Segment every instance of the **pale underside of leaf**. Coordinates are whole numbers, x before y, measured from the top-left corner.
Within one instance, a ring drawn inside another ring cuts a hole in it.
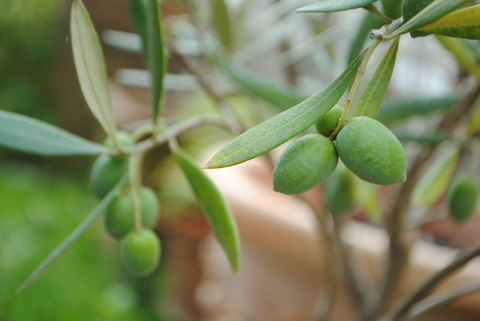
[[[451,12],[468,1],[469,0],[435,0],[416,15],[408,21],[402,26],[390,35],[389,37],[393,37],[413,31],[421,28],[439,19],[445,15]]]
[[[83,3],[79,0],[74,0],[71,12],[71,37],[74,60],[81,89],[88,106],[92,113],[102,126],[109,136],[113,137],[116,130],[111,99],[110,95],[104,58],[99,39],[89,15]]]
[[[237,271],[239,266],[240,254],[240,244],[238,230],[234,217],[223,196],[213,182],[195,163],[193,159],[174,142],[170,141],[170,147],[179,165],[189,182],[196,199],[200,205],[216,237],[226,254],[228,258],[233,271]]]
[[[361,115],[374,118],[379,110],[388,89],[395,64],[399,41],[400,38],[396,38],[388,51],[378,66],[369,82],[368,82],[357,103],[353,113],[353,117]]]
[[[378,0],[324,0],[324,1],[314,4],[302,7],[296,10],[298,12],[332,12],[341,11],[359,8],[364,7]]]
[[[50,124],[22,115],[4,111],[0,111],[0,145],[13,149],[25,152],[44,155],[54,155],[58,156],[65,155],[95,155],[106,151],[106,148],[100,145],[82,138]]]
[[[480,38],[480,5],[473,6],[458,10],[449,14],[430,24],[418,30],[431,34],[438,34],[447,36],[479,40]]]
[[[325,88],[301,103],[283,112],[252,128],[239,136],[218,152],[207,164],[205,168],[217,168],[235,165],[256,157],[271,150],[304,131],[317,121],[320,117],[330,110],[340,99],[350,85],[363,58],[364,54],[361,54],[352,62],[342,74]]]

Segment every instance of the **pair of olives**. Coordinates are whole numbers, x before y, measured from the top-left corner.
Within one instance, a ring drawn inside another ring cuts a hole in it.
[[[394,134],[381,123],[371,118],[363,116],[356,117],[348,121],[346,125],[338,132],[335,143],[329,137],[336,127],[344,109],[338,104],[316,122],[316,127],[318,134],[308,134],[290,144],[281,155],[276,164],[273,172],[274,190],[286,194],[297,194],[307,191],[325,181],[335,170],[339,157],[347,168],[360,178],[371,183],[385,185],[406,181],[407,156],[401,144]]]
[[[115,239],[121,240],[121,255],[123,263],[134,276],[146,276],[150,274],[157,268],[160,258],[161,246],[159,238],[152,230],[157,222],[160,210],[159,200],[155,192],[150,188],[142,187],[135,195],[139,207],[142,226],[140,230],[135,229],[135,212],[134,199],[130,187],[118,193],[109,203],[103,215],[103,220],[106,231]],[[130,156],[126,154],[113,155],[101,154],[93,165],[90,177],[91,188],[95,196],[100,199],[104,198],[118,183],[128,171]],[[135,142],[129,133],[120,131],[116,133],[116,138],[122,147],[129,147],[134,146]],[[112,140],[108,137],[104,144],[112,149],[116,148]]]

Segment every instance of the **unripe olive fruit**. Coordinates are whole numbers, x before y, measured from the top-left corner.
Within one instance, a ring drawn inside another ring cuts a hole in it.
[[[452,218],[457,222],[462,222],[466,220],[471,217],[474,212],[476,207],[479,188],[476,182],[473,178],[466,176],[462,175],[455,178],[451,184],[447,193],[447,200],[449,212]]]
[[[159,263],[161,248],[160,241],[157,235],[152,230],[144,229],[138,232],[136,231],[129,232],[122,240],[121,245],[121,255],[123,263],[134,276],[140,277],[149,275],[156,269]]]
[[[332,133],[337,126],[341,117],[343,113],[344,109],[341,105],[336,105],[324,115],[318,119],[315,125],[316,129],[318,133],[327,137]]]
[[[381,123],[371,118],[363,116],[359,116],[352,119],[341,129],[336,138],[336,146],[338,154],[340,158],[346,166],[350,170],[361,179],[374,184],[386,185],[406,181],[407,156],[400,142],[392,132]]]
[[[115,136],[120,145],[124,147],[127,147],[135,145],[135,141],[131,135],[131,134],[125,131],[116,131]],[[108,136],[105,140],[104,145],[113,149],[117,148],[114,143],[112,139]]]
[[[347,213],[351,209],[355,202],[354,177],[352,173],[344,166],[339,166],[335,174],[330,179],[326,188],[326,203],[327,207],[333,215],[339,216]]]
[[[275,191],[290,195],[302,193],[311,189],[326,180],[334,170],[337,164],[338,158],[334,145],[331,140],[324,136],[317,134],[307,134],[289,145],[281,155],[275,165],[273,172],[273,182]]]
[[[102,154],[95,161],[90,174],[90,183],[93,193],[98,199],[102,199],[120,180],[128,171],[129,157],[123,157],[119,158],[104,154]]]
[[[104,225],[108,233],[113,237],[118,239],[134,229],[135,224],[134,203],[132,193],[125,194],[118,193],[111,201],[103,215],[104,221]],[[159,204],[158,197],[152,189],[147,187],[142,187],[138,194],[138,199],[142,224],[143,227],[148,228],[153,228],[155,225],[159,215]]]

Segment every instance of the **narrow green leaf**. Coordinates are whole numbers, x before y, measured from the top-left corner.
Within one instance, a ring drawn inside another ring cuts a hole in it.
[[[451,12],[460,6],[469,1],[467,0],[435,0],[417,14],[407,21],[398,29],[391,34],[390,37],[394,37],[403,34],[419,29],[437,20],[447,14]]]
[[[250,129],[239,136],[222,149],[210,160],[206,166],[208,168],[217,168],[235,165],[256,157],[269,151],[299,134],[315,123],[318,119],[332,108],[340,99],[354,79],[356,72],[362,61],[364,54],[362,54],[348,66],[344,72],[336,79],[326,87],[306,100],[295,106]]]
[[[271,81],[264,78],[242,67],[229,63],[231,64],[222,64],[225,70],[235,82],[254,95],[263,100],[277,107],[282,110],[285,110],[300,103],[307,98],[295,91],[291,88],[275,84]]]
[[[388,51],[378,66],[369,82],[368,82],[357,103],[353,112],[353,117],[364,115],[363,116],[374,118],[378,112],[388,89],[395,64],[398,47],[400,38],[396,38]]]
[[[402,0],[401,3],[401,7],[403,15],[403,23],[405,23],[415,16],[416,15],[426,7],[431,4],[434,0]]]
[[[476,5],[453,12],[434,22],[420,29],[419,30],[428,34],[437,34],[452,37],[480,40],[480,5]]]
[[[442,46],[453,54],[459,64],[467,71],[473,75],[475,75],[478,81],[480,81],[480,64],[478,58],[477,53],[475,49],[468,45],[464,39],[436,35],[437,40],[442,44]]]
[[[218,35],[221,42],[226,49],[231,50],[233,49],[233,39],[228,9],[226,5],[224,0],[211,0],[212,14],[212,23]]]
[[[439,200],[439,199],[445,192],[453,175],[458,162],[459,152],[458,150],[447,152],[445,157],[438,157],[436,161],[422,177],[415,187],[412,193],[412,204],[417,207],[430,206]]]
[[[66,252],[69,248],[86,230],[94,221],[98,216],[102,214],[110,202],[119,191],[124,187],[128,180],[128,174],[126,174],[118,183],[98,204],[76,228],[68,236],[62,243],[55,248],[47,257],[29,276],[19,288],[16,293],[19,293],[28,287],[33,283],[59,258]]]
[[[446,132],[437,132],[425,134],[415,134],[408,132],[394,132],[395,136],[402,142],[415,142],[420,144],[425,145],[433,146],[438,145],[447,141],[453,141],[454,137],[450,133]]]
[[[161,18],[161,12],[160,7],[157,2],[157,0],[147,0],[148,33],[147,52],[148,50],[147,59],[147,65],[152,77],[152,96],[153,118],[156,124],[161,111],[163,90],[163,81],[167,66],[167,57],[164,45]]]
[[[355,203],[360,204],[360,206],[367,216],[369,220],[375,223],[380,223],[382,219],[382,213],[378,195],[378,185],[367,182],[354,175],[354,189],[356,201]]]
[[[378,0],[324,0],[324,1],[314,4],[302,7],[296,10],[298,12],[332,12],[341,11],[359,8],[366,6]]]
[[[0,111],[0,145],[12,149],[30,153],[46,155],[95,155],[106,151],[105,147],[82,138],[57,127],[30,117],[5,111]]]
[[[402,1],[396,0],[381,0],[383,7],[383,13],[387,16],[392,19],[396,19],[402,16],[402,12],[401,7]]]
[[[384,122],[396,122],[405,120],[415,116],[428,116],[435,112],[445,111],[452,107],[455,103],[459,101],[459,96],[450,94],[445,96],[433,97],[413,97],[389,100],[384,103],[375,118],[379,121]]]
[[[233,270],[236,272],[239,266],[240,246],[238,230],[233,216],[221,193],[215,185],[205,173],[196,165],[194,160],[174,142],[170,141],[170,148],[179,165],[189,182],[194,194],[202,209],[212,230],[227,256]]]
[[[378,29],[385,24],[382,19],[381,19],[375,14],[371,12],[365,12],[366,14],[360,25],[357,30],[357,32],[354,36],[352,40],[349,52],[348,61],[348,65],[361,53],[364,48],[364,44],[369,37],[369,35],[372,29]]]
[[[127,2],[130,16],[135,30],[141,38],[142,42],[144,61],[147,62],[148,60],[148,28],[147,5],[146,0],[128,0]]]
[[[113,137],[116,130],[111,99],[108,82],[104,57],[98,37],[90,17],[86,9],[81,0],[74,0],[71,9],[71,20],[70,24],[73,55],[80,86],[88,106],[91,111],[109,136]]]

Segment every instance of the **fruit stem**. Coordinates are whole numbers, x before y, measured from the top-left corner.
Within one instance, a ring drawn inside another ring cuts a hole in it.
[[[141,179],[140,175],[141,171],[141,166],[143,158],[144,153],[136,153],[131,156],[129,164],[130,188],[132,196],[134,211],[134,228],[135,232],[140,232],[143,228],[142,224],[140,203],[138,199],[138,193],[141,187]]]
[[[341,129],[345,126],[350,109],[353,100],[359,85],[362,78],[365,73],[367,64],[373,53],[377,47],[383,40],[376,39],[371,46],[367,49],[364,57],[361,64],[358,69],[352,86],[347,99],[344,109],[344,111],[341,117],[337,126],[333,132],[331,136],[335,137]]]

